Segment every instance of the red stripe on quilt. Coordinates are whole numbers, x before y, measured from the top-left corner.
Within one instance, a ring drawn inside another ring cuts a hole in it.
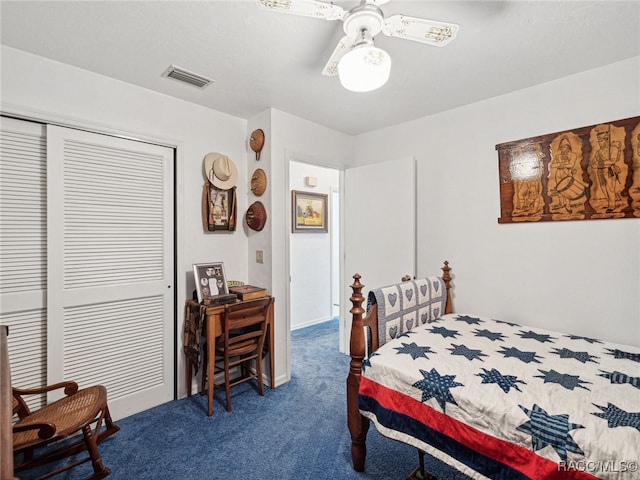
[[[577,470],[561,470],[556,462],[538,455],[531,450],[488,435],[443,413],[436,410],[413,398],[386,387],[365,377],[361,377],[359,394],[373,398],[383,407],[408,416],[417,421],[459,442],[486,457],[504,464],[522,473],[532,479],[559,480],[592,480],[597,478],[586,472]]]

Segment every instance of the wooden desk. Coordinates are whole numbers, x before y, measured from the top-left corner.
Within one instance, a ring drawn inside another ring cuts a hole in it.
[[[224,315],[224,305],[213,306],[205,307],[205,326],[201,332],[207,339],[207,378],[208,416],[212,416],[213,410],[214,378],[215,356],[215,346],[217,337],[222,336],[222,319]],[[270,388],[275,389],[274,346],[274,301],[269,308],[267,316],[268,328],[268,349],[270,368]],[[193,365],[191,360],[187,358],[187,394],[190,398],[192,391],[192,371]],[[200,308],[200,304],[190,299],[187,303],[187,308]]]

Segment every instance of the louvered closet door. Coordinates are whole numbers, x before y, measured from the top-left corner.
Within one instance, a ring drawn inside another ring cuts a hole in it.
[[[46,146],[44,126],[40,124],[0,117],[0,324],[9,325],[10,333],[8,340],[13,385],[25,387],[37,387],[46,383],[46,294],[47,269],[46,246]],[[46,398],[42,397],[31,397],[28,404],[33,408],[41,408]]]
[[[173,151],[168,148],[53,126],[47,126],[48,183],[48,293],[48,374],[50,383],[65,378],[74,379],[83,385],[102,384],[107,387],[111,412],[118,419],[173,399],[173,327],[174,315],[173,280]]]

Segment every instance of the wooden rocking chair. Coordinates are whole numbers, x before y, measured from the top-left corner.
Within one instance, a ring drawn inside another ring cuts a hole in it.
[[[102,464],[97,444],[120,429],[112,420],[107,405],[107,392],[104,386],[98,385],[79,390],[76,382],[68,381],[45,387],[30,389],[12,388],[13,397],[12,401],[13,413],[18,415],[19,419],[13,426],[13,447],[15,472],[39,466],[77,454],[86,450],[88,455],[45,474],[39,479],[45,479],[91,460],[94,473],[85,479],[102,479],[112,472]],[[64,387],[64,397],[38,410],[32,412],[23,398],[24,395],[40,394]],[[73,436],[82,432],[81,439],[71,440]],[[50,445],[61,440],[60,446],[56,447]],[[41,453],[42,447],[48,447]],[[101,431],[104,422],[105,429]],[[38,455],[34,454],[38,448]]]

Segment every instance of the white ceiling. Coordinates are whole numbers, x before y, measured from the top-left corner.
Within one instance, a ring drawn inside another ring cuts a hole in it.
[[[640,55],[640,0],[626,1],[429,1],[391,1],[381,7],[386,17],[397,13],[460,24],[459,36],[443,49],[379,34],[375,44],[389,52],[393,63],[390,81],[378,91],[356,94],[343,89],[337,77],[321,76],[321,71],[343,33],[341,23],[260,10],[254,0],[214,1],[0,1],[2,44],[92,71],[246,119],[271,107],[353,135],[379,129]],[[203,90],[160,76],[172,64],[213,79],[215,83]],[[358,5],[358,1],[334,1],[346,9]]]

